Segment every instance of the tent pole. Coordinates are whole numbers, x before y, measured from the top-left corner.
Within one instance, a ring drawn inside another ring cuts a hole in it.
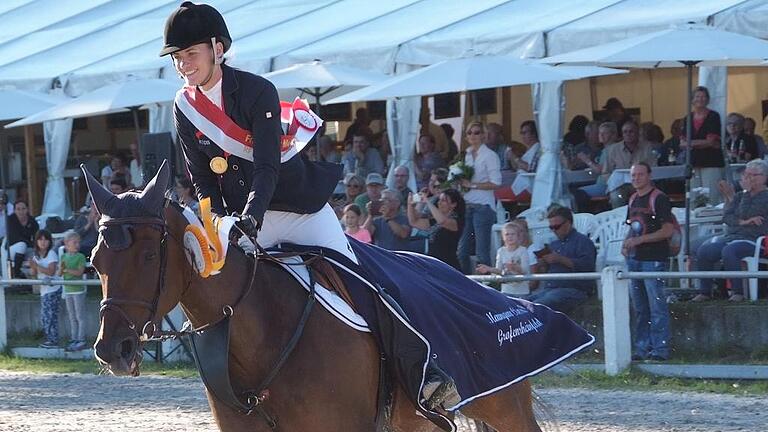
[[[39,210],[37,202],[38,198],[38,185],[35,160],[34,137],[32,126],[26,125],[24,129],[25,157],[25,162],[27,169],[27,188],[29,211],[31,215],[39,214]]]
[[[130,108],[133,118],[134,125],[136,137],[136,145],[140,145],[141,137],[141,136],[138,113],[138,107],[132,107]]]
[[[692,73],[695,62],[684,62],[687,70],[687,100],[686,105],[687,109],[686,122],[686,140],[685,179],[685,234],[684,257],[685,255],[688,263],[690,263],[690,225],[691,203],[691,179],[693,175],[693,167],[691,163],[692,120],[692,98],[693,94],[692,87]]]

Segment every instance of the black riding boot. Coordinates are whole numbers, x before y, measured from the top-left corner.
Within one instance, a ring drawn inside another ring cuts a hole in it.
[[[16,278],[25,278],[25,277],[22,271],[23,262],[26,256],[22,254],[15,254],[13,258],[13,277]]]

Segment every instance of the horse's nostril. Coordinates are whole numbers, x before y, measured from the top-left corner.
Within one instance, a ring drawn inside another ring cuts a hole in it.
[[[133,342],[129,339],[127,339],[122,341],[120,346],[121,350],[120,354],[123,359],[128,359],[132,357],[134,353],[134,346]]]

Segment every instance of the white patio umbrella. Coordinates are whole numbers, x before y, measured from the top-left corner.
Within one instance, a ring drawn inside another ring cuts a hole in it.
[[[337,96],[341,93],[374,84],[387,79],[387,75],[379,73],[332,63],[324,63],[320,61],[298,64],[262,75],[272,82],[280,90],[294,89],[314,97],[319,115],[321,103],[327,103],[327,99],[335,94]]]
[[[136,79],[108,85],[37,113],[5,126],[7,128],[34,124],[52,120],[83,117],[128,111],[132,112],[138,141],[139,137],[138,110],[147,104],[172,102],[180,84],[160,79]]]
[[[330,100],[328,104],[357,101],[382,100],[401,97],[420,96],[545,82],[575,80],[588,77],[626,73],[626,71],[599,67],[554,67],[520,59],[512,56],[476,56],[443,61],[430,66],[401,75]]]
[[[0,89],[0,121],[4,121],[23,118],[54,106],[66,100],[65,98],[37,92],[14,89]]]
[[[594,65],[621,67],[653,68],[664,67],[687,67],[687,113],[691,112],[692,92],[692,70],[694,66],[738,66],[759,65],[768,58],[768,42],[757,38],[720,30],[711,27],[689,24],[682,27],[673,28],[554,56],[543,59],[542,62],[551,64]],[[690,254],[690,201],[686,198],[686,242],[683,253]],[[690,179],[692,175],[692,168],[690,164],[690,145],[686,150],[686,191],[690,191]],[[689,113],[686,122],[686,136],[689,143],[692,136],[691,117]]]

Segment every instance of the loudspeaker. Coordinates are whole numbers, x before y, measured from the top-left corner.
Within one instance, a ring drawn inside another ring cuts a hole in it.
[[[155,175],[163,161],[167,159],[172,177],[172,179],[175,175],[175,158],[173,140],[170,132],[165,132],[161,133],[146,133],[142,136],[139,149],[141,156],[141,170],[142,176],[141,187]]]

